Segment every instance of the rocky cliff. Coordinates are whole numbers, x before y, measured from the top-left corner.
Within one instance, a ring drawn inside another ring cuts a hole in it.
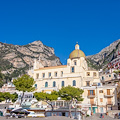
[[[0,41],[0,69],[1,69],[3,73],[11,74],[12,77],[15,77],[19,75],[20,74],[24,74],[29,68],[33,66],[34,60],[35,59],[40,59],[42,63],[43,66],[54,66],[61,65],[60,59],[56,56],[55,57],[54,49],[50,47],[43,45],[43,43],[42,42],[38,40],[39,41],[35,41],[26,45],[20,46],[21,45],[16,45],[1,43]]]
[[[89,67],[93,68],[98,70],[102,68],[105,69],[108,63],[111,62],[115,57],[116,59],[117,54],[118,56],[118,50],[120,53],[120,39],[118,39],[118,40],[114,42],[105,48],[103,49],[97,54],[89,56],[87,56],[87,59]]]

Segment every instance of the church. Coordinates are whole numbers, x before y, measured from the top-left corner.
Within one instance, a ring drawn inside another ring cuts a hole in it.
[[[94,70],[89,70],[88,67],[86,59],[86,57],[83,51],[79,49],[79,45],[77,43],[75,46],[75,50],[73,50],[70,54],[68,59],[67,60],[67,65],[54,66],[50,67],[43,67],[40,62],[40,61],[35,60],[34,63],[33,77],[36,82],[35,87],[37,92],[41,92],[41,91],[49,93],[52,91],[61,89],[61,88],[69,85],[80,88],[86,86],[92,86],[94,84],[99,84],[100,82],[99,75],[98,71]]]
[[[82,96],[85,99],[78,105],[80,106],[86,111],[90,110],[91,111],[94,113],[104,113],[112,109],[116,109],[118,108],[116,94],[117,96],[116,90],[116,86],[103,86],[100,79],[99,74],[99,72],[95,70],[90,70],[87,63],[86,57],[83,51],[81,50],[80,49],[78,44],[75,45],[75,50],[73,50],[70,54],[68,59],[67,60],[67,65],[54,66],[50,67],[45,67],[41,64],[40,60],[35,60],[33,70],[29,70],[28,74],[34,78],[35,82],[35,92],[43,92],[50,93],[53,91],[58,91],[63,87],[65,87],[69,85],[74,87],[79,88],[84,90],[84,92]]]

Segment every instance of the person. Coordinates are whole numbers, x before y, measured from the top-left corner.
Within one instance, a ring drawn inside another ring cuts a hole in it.
[[[100,117],[101,118],[103,118],[103,114],[101,112]]]
[[[120,114],[119,112],[118,118],[120,119]]]

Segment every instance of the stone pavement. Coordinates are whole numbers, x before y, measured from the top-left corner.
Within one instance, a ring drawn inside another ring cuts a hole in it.
[[[105,118],[100,118],[100,114],[95,114],[89,117],[85,118],[85,120],[117,120],[119,119],[115,119],[108,116],[104,114],[103,113],[104,117]]]
[[[0,120],[74,120],[72,119],[67,117],[61,116],[50,116],[52,117],[39,118],[17,118],[19,119],[14,118],[10,118],[6,119],[6,117],[0,117]]]
[[[38,118],[19,118],[16,120],[74,120],[72,119],[67,117],[59,116],[50,116],[52,117]],[[107,117],[104,113],[104,118],[100,118],[100,114],[96,114],[94,115],[93,115],[84,119],[85,120],[117,120],[119,119],[114,119],[108,116]],[[13,118],[6,119],[6,117],[0,117],[0,120],[15,120],[17,119]]]

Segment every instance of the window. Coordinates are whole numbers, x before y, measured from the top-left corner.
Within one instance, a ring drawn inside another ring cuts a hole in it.
[[[93,75],[94,77],[97,76],[96,72],[93,72]]]
[[[40,78],[39,77],[39,73],[36,74],[36,79]]]
[[[63,71],[61,71],[61,76],[63,76]]]
[[[57,72],[55,72],[55,77],[57,77]]]
[[[43,72],[42,77],[45,78],[45,73],[44,74]]]
[[[90,95],[93,95],[93,90],[90,90]]]
[[[71,72],[74,73],[75,72],[74,67],[71,67]]]
[[[63,80],[61,86],[64,87],[64,82]]]
[[[95,95],[95,90],[89,90],[88,93],[90,95]]]
[[[87,76],[90,76],[90,72],[87,72]]]
[[[77,61],[75,59],[74,64],[75,65],[77,65]]]
[[[53,81],[53,87],[56,87],[56,83],[57,82]]]
[[[100,107],[100,112],[103,113],[103,107]]]
[[[86,86],[90,86],[90,81],[86,81]]]
[[[100,98],[100,102],[103,102],[103,98]]]
[[[45,87],[48,87],[48,82],[45,82]]]
[[[99,93],[103,93],[103,90],[99,90]]]
[[[102,76],[102,80],[104,80],[104,76]]]
[[[35,89],[37,89],[37,84],[35,84]]]
[[[76,82],[77,81],[73,80],[73,86],[76,86]]]
[[[51,77],[51,72],[50,73],[49,71],[48,76]]]

